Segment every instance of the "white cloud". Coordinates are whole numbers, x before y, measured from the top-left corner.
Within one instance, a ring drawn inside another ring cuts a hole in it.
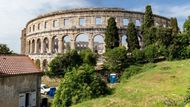
[[[12,49],[16,52],[20,53],[20,41],[21,31],[25,26],[25,25],[30,19],[34,18],[39,15],[50,11],[54,11],[59,9],[76,8],[85,7],[89,7],[93,5],[87,0],[0,0],[0,43],[2,43],[6,44]]]

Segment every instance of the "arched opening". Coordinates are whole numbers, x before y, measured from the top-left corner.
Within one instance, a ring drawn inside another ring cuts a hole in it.
[[[36,52],[35,51],[35,40],[33,38],[32,43],[32,53]]]
[[[93,49],[95,53],[102,54],[105,52],[105,44],[104,39],[102,35],[95,35],[93,39]]]
[[[127,50],[128,48],[127,37],[128,36],[124,35],[123,34],[121,42],[122,46],[124,46]]]
[[[81,34],[77,36],[76,39],[76,45],[75,43],[76,50],[80,52],[82,49],[87,49],[89,44],[88,41],[88,35],[84,34]]]
[[[46,71],[47,71],[48,67],[48,63],[47,59],[44,59],[43,62],[43,67],[42,65],[43,69],[41,70]]]
[[[43,41],[43,53],[47,53],[49,49],[49,42],[48,38],[45,38]]]
[[[31,53],[31,42],[29,40],[28,45],[28,53]]]
[[[40,60],[38,58],[35,63],[38,68],[40,68]]]
[[[52,53],[58,53],[58,37],[56,36],[55,35],[52,39]]]
[[[40,53],[41,49],[41,40],[39,38],[37,41],[37,53]]]
[[[64,36],[62,39],[63,45],[62,43],[63,47],[62,45],[64,52],[64,53],[69,50],[71,49],[70,44],[70,37],[68,36]]]

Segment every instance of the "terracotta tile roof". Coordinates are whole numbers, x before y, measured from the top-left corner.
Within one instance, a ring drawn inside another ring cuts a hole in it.
[[[18,75],[29,74],[38,73],[42,73],[35,65],[31,59],[29,57],[25,56],[10,56],[0,55],[0,77],[7,76]]]

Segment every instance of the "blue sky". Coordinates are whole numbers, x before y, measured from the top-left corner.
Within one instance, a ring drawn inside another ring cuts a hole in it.
[[[146,5],[148,4],[152,5],[153,13],[156,14],[168,17],[177,17],[179,24],[179,25],[181,29],[185,20],[190,14],[190,0],[0,0],[0,19],[1,17],[0,24],[0,43],[6,44],[14,51],[18,53],[20,52],[20,39],[21,31],[29,20],[34,18],[39,15],[42,14],[53,11],[63,9],[77,8],[90,7],[115,7],[124,8],[128,10],[142,11],[143,12]]]

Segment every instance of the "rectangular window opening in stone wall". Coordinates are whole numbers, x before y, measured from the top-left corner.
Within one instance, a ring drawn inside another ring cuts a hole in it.
[[[58,20],[54,20],[53,23],[53,27],[55,28],[59,27],[59,21]]]
[[[84,26],[85,24],[85,19],[84,18],[80,18],[79,20],[79,24],[80,26]]]
[[[64,19],[64,26],[68,26],[69,24],[69,19]]]
[[[47,22],[48,21],[44,22],[44,29],[48,28],[47,27]]]
[[[29,27],[29,32],[31,32],[31,27]]]
[[[126,26],[128,25],[129,21],[127,18],[124,18],[123,21],[123,25]]]
[[[39,22],[38,26],[38,30],[42,29],[41,28],[41,24]]]
[[[96,21],[95,19],[96,25],[101,25],[102,24],[102,20],[101,17],[96,17]]]
[[[33,31],[35,31],[35,25],[33,25]]]

